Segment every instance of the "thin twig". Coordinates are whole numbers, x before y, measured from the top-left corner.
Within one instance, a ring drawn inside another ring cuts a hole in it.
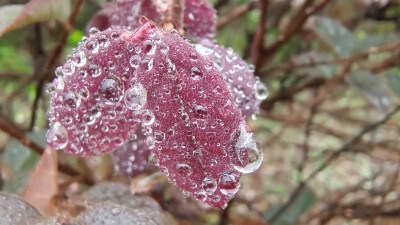
[[[29,128],[30,131],[32,129],[35,123],[36,118],[36,114],[39,101],[43,93],[43,89],[45,82],[52,78],[51,69],[53,68],[61,54],[63,48],[66,43],[67,38],[71,31],[71,29],[65,28],[56,47],[55,47],[45,63],[40,75],[38,78],[38,82],[36,86],[36,96],[32,107],[31,116],[31,120]],[[77,0],[70,16],[69,17],[67,25],[68,27],[72,28],[80,11],[80,9],[84,1],[85,0]]]
[[[217,27],[218,31],[220,29],[229,23],[245,14],[256,7],[256,1],[252,1],[245,3],[232,10],[230,13],[218,20]]]
[[[282,215],[297,198],[308,182],[316,176],[320,172],[323,170],[342,154],[343,152],[348,151],[350,147],[360,140],[366,133],[370,132],[375,129],[379,126],[385,123],[394,115],[400,111],[400,105],[395,107],[392,111],[387,114],[380,120],[372,124],[366,126],[355,136],[349,141],[343,145],[328,157],[323,164],[316,168],[305,180],[301,181],[297,187],[292,193],[288,200],[271,218],[268,222],[272,224],[277,219]]]
[[[259,2],[260,14],[258,23],[253,39],[251,47],[251,60],[253,64],[254,64],[256,69],[256,73],[258,73],[260,61],[260,56],[262,53],[264,46],[264,37],[267,31],[266,24],[268,8],[270,1],[268,0],[259,0]]]
[[[264,62],[268,62],[279,48],[300,30],[301,30],[304,24],[310,16],[314,14],[325,6],[332,0],[323,0],[311,7],[313,0],[305,0],[303,4],[297,12],[290,22],[288,26],[282,34],[278,36],[277,40],[269,45],[264,49]]]

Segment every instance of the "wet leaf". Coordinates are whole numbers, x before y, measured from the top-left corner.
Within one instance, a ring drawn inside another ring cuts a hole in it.
[[[355,50],[356,41],[351,31],[338,22],[332,19],[326,17],[322,17],[314,16],[313,19],[313,28],[320,38],[325,42],[331,46],[334,51],[339,55],[344,57],[349,56],[353,54]]]
[[[200,55],[193,46],[176,34],[158,30],[152,22],[145,21],[135,32],[109,29],[101,33],[92,28],[90,37],[77,48],[73,55],[63,66],[58,68],[56,72],[57,77],[49,88],[51,103],[49,112],[51,125],[47,138],[48,144],[57,149],[64,149],[70,153],[81,156],[98,155],[114,150],[128,140],[140,124],[146,128],[146,143],[158,161],[162,172],[168,176],[170,180],[186,192],[191,194],[197,199],[217,207],[223,207],[239,189],[239,179],[242,173],[251,173],[260,166],[263,156],[260,146],[247,126],[240,111],[235,104],[223,78],[210,60]]]
[[[147,196],[139,195],[134,194],[129,186],[121,183],[111,182],[103,182],[91,188],[82,195],[87,200],[91,202],[100,203],[106,203],[104,202],[112,203],[139,210],[154,221],[156,225],[161,225],[166,224],[166,219],[159,205],[152,198]]]
[[[101,203],[93,205],[86,211],[79,216],[76,221],[80,224],[87,225],[99,224],[106,225],[116,225],[114,224],[123,225],[155,225],[156,223],[144,213],[139,210],[127,207],[120,205],[109,203]]]
[[[29,24],[46,21],[46,20],[55,19],[60,21],[64,21],[68,18],[70,11],[70,0],[32,0],[25,5],[8,5],[0,7],[0,36],[9,31],[20,27]]]
[[[139,20],[143,16],[155,22],[158,22],[168,17],[168,10],[169,4],[167,0],[166,2],[155,0],[145,0],[141,1],[137,0],[123,0],[121,1],[115,1],[103,5],[103,10],[96,14],[89,23],[89,27],[96,27],[101,30],[111,27],[114,28],[130,27],[134,29],[140,26]],[[208,38],[214,38],[216,31],[216,12],[210,3],[206,0],[185,0],[183,24],[186,31],[187,36],[195,39]]]
[[[37,221],[43,218],[39,211],[32,206],[27,202],[17,196],[0,193],[0,224],[9,225],[27,225],[32,222]]]
[[[275,220],[274,225],[290,225],[295,224],[296,220],[304,213],[307,212],[316,201],[317,197],[316,196],[312,190],[308,188],[304,188],[300,193],[296,200],[294,200],[282,215]],[[281,208],[281,205],[273,205],[264,213],[264,217],[267,221],[271,219],[274,214]]]
[[[388,72],[386,76],[387,76],[388,83],[392,90],[396,95],[400,97],[400,72],[399,74],[398,70],[393,70],[389,72]]]
[[[371,73],[367,71],[355,71],[348,75],[346,78],[350,85],[351,85],[358,91],[372,104],[379,110],[383,112],[387,111],[391,104],[390,97],[388,93],[388,88],[385,83],[382,82],[379,78],[375,76]]]

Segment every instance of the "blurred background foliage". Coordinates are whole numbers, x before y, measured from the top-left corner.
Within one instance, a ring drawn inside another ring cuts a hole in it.
[[[171,224],[275,224],[279,225],[304,224],[400,224],[400,189],[399,178],[400,148],[399,127],[400,115],[395,114],[399,109],[400,85],[400,46],[399,42],[400,16],[400,2],[396,0],[263,0],[259,2],[248,0],[212,0],[218,11],[218,42],[223,46],[231,47],[249,62],[256,64],[256,73],[269,87],[270,96],[263,104],[258,117],[248,121],[263,146],[264,162],[260,169],[253,174],[242,178],[242,189],[225,211],[200,206],[193,200],[183,198],[178,190],[154,173],[144,189],[155,197],[167,214]],[[8,32],[0,38],[0,107],[2,118],[0,123],[9,122],[15,129],[25,132],[27,136],[43,147],[45,132],[48,126],[45,115],[48,97],[40,94],[37,107],[33,107],[37,92],[37,84],[43,67],[51,52],[56,46],[65,27],[52,19]],[[1,191],[22,195],[40,155],[24,146],[6,132],[0,132],[0,147]],[[91,177],[94,181],[113,180],[128,182],[134,185],[141,180],[149,180],[148,174],[130,181],[114,171],[107,156],[87,159],[76,159],[59,152],[61,160]],[[86,33],[86,24],[106,0],[86,0],[75,24],[69,34],[61,55],[51,70],[63,61]],[[291,25],[295,23],[303,4],[310,4],[306,11],[322,2],[327,3],[297,26],[295,32],[275,49],[267,48],[279,41]],[[260,47],[260,56],[256,61],[252,61],[254,37],[260,21],[261,3],[267,4],[266,10],[265,29]],[[64,174],[60,181],[65,191],[74,180]],[[0,6],[26,3],[26,0],[0,0]],[[36,114],[32,123],[32,112]]]

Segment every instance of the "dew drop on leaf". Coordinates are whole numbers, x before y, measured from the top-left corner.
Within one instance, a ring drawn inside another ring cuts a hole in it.
[[[229,155],[232,162],[236,170],[242,173],[251,173],[255,171],[261,165],[263,158],[263,154],[259,143],[255,140],[254,135],[246,130],[246,126],[243,122],[234,133],[233,131],[231,142],[232,144],[232,150]]]
[[[132,110],[140,110],[146,104],[147,98],[147,91],[139,82],[132,87],[127,90],[124,97],[124,100],[127,107]]]
[[[46,137],[48,143],[52,148],[57,149],[61,149],[65,148],[68,142],[68,135],[67,131],[63,125],[61,123],[57,122],[48,130]]]
[[[221,193],[225,195],[234,195],[239,190],[240,184],[237,180],[237,178],[235,174],[231,171],[226,171],[220,176],[218,184],[220,189]]]

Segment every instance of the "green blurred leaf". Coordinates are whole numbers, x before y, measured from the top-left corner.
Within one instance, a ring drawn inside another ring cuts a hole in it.
[[[390,98],[389,94],[387,90],[388,88],[386,84],[381,81],[378,77],[374,76],[371,72],[365,71],[355,71],[348,75],[347,78],[348,83],[354,87],[358,91],[372,104],[379,110],[383,111],[387,111],[391,104]]]
[[[324,17],[313,17],[313,27],[318,36],[325,42],[332,47],[332,48],[338,55],[343,56],[350,56],[354,51],[355,41],[356,41],[352,33],[348,29],[338,22],[332,19]]]
[[[283,212],[281,216],[277,218],[273,224],[278,225],[290,225],[294,224],[297,219],[304,213],[315,203],[317,198],[311,189],[305,187],[301,192],[295,201],[293,201],[291,205]],[[265,212],[264,213],[264,217],[268,222],[282,206],[280,205],[273,205]]]
[[[361,52],[366,50],[371,47],[386,44],[398,40],[398,35],[394,33],[384,34],[369,34],[359,39],[348,29],[340,23],[335,20],[326,17],[322,17],[314,16],[312,26],[317,35],[332,48],[335,53],[343,57],[347,57],[353,54]]]
[[[68,37],[67,41],[68,45],[73,46],[77,46],[79,41],[81,41],[83,36],[84,36],[84,33],[82,31],[78,30],[73,30]]]
[[[400,70],[399,72],[397,68],[397,70],[393,70],[386,74],[386,75],[389,85],[394,93],[398,96],[400,97]]]
[[[24,5],[7,5],[0,7],[0,36],[9,31],[25,25],[34,23],[41,22],[52,19],[63,21],[67,19],[69,15],[71,6],[70,7],[71,1],[69,0],[31,0],[30,2]]]
[[[4,157],[5,162],[11,169],[13,173],[11,179],[4,184],[3,191],[11,193],[19,193],[23,192],[27,185],[32,172],[34,167],[38,162],[40,158],[39,154],[26,147],[19,142],[15,139],[12,139],[5,148]],[[46,131],[40,131],[38,132],[28,133],[27,136],[41,146],[45,148],[46,142],[45,137]]]

